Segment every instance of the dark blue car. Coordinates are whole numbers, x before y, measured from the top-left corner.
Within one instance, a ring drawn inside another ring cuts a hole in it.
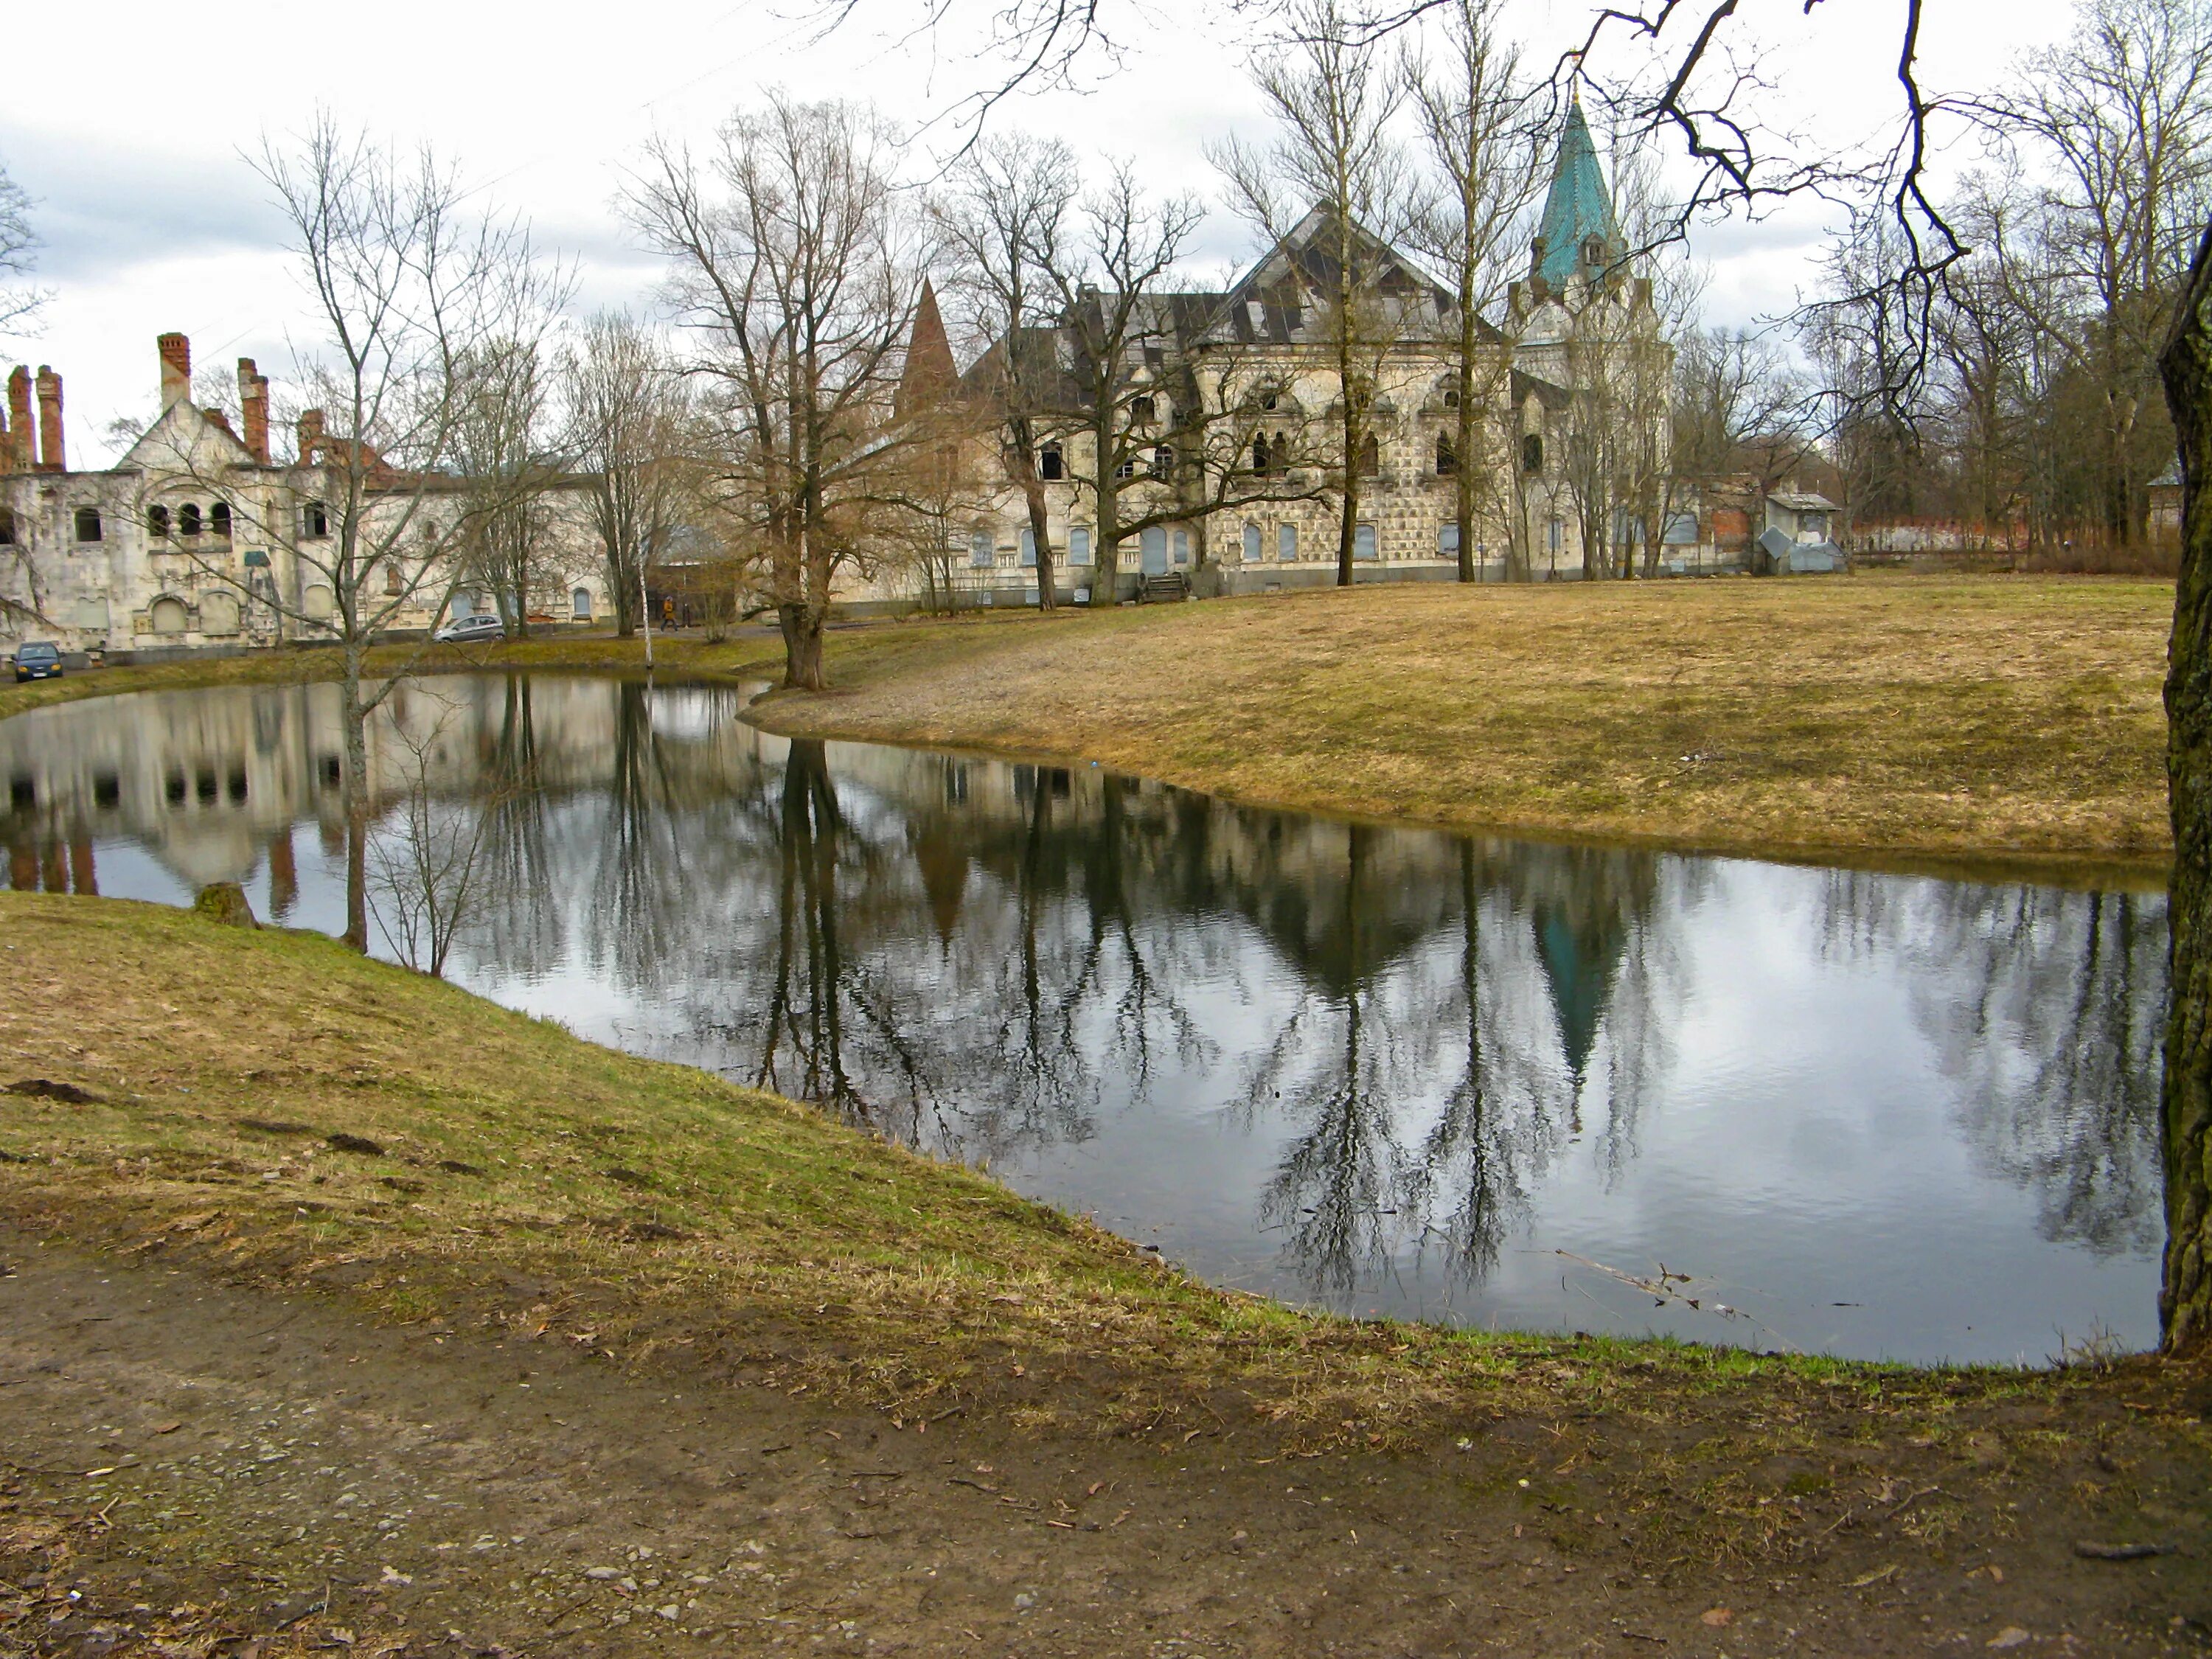
[[[50,642],[28,642],[18,647],[14,655],[15,678],[17,682],[62,677],[64,672],[60,653],[57,646]]]

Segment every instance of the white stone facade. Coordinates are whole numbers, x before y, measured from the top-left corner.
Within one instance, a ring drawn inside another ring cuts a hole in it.
[[[239,366],[245,432],[186,396],[190,357],[181,336],[161,337],[163,413],[111,469],[69,470],[59,441],[59,380],[43,368],[40,430],[34,443],[27,398],[17,394],[0,439],[0,652],[28,639],[51,640],[68,649],[118,653],[260,646],[329,637],[332,593],[313,556],[334,529],[330,506],[340,487],[324,453],[319,416],[302,417],[299,453],[290,462],[271,459],[267,441],[267,385],[246,359]],[[530,610],[564,623],[610,617],[604,558],[582,490],[565,484],[542,496],[546,579]],[[493,608],[490,595],[443,567],[430,573],[386,624],[393,631],[430,628],[450,603],[451,615]],[[438,489],[403,479],[369,496],[368,514],[451,514]],[[18,369],[10,390],[28,386],[30,377]]]

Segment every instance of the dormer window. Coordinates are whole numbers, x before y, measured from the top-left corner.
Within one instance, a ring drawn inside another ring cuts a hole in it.
[[[1444,408],[1449,410],[1455,410],[1460,407],[1461,397],[1459,390],[1455,386],[1447,388],[1443,392],[1442,402]]]
[[[1602,236],[1592,235],[1586,238],[1583,246],[1583,257],[1585,264],[1594,267],[1607,264],[1606,247]]]
[[[166,506],[158,504],[148,507],[146,517],[147,530],[149,536],[157,538],[165,538],[169,535],[171,525],[169,510]]]
[[[1274,413],[1279,409],[1280,398],[1279,392],[1272,390],[1264,392],[1261,399],[1261,408],[1267,412]]]
[[[202,532],[203,526],[201,508],[195,503],[186,503],[179,509],[177,515],[178,534],[184,538],[197,538]]]
[[[1132,399],[1129,405],[1129,417],[1133,425],[1139,427],[1150,426],[1156,418],[1156,401],[1151,395],[1139,395]]]

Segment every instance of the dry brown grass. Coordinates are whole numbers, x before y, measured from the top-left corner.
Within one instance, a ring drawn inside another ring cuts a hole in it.
[[[908,624],[832,654],[840,690],[816,698],[779,694],[759,711],[779,731],[973,746],[1078,758],[1258,802],[1546,835],[1644,838],[1717,849],[1806,854],[2014,855],[2157,861],[2167,848],[2160,690],[2172,594],[2160,582],[2002,576],[1488,587],[1376,586],[1004,623]]]

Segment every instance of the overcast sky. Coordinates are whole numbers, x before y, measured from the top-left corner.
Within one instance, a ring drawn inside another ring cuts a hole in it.
[[[950,114],[990,76],[988,0],[965,0],[971,25],[915,34],[916,0],[862,0],[851,21],[824,40],[791,0],[635,0],[619,8],[513,8],[465,0],[385,0],[369,10],[240,3],[183,27],[173,5],[112,0],[110,4],[11,8],[7,97],[0,107],[0,160],[35,200],[42,283],[55,292],[35,337],[0,342],[0,361],[50,362],[64,375],[71,465],[104,464],[111,421],[150,416],[157,386],[154,335],[174,328],[192,337],[197,367],[253,356],[280,384],[312,336],[281,226],[245,155],[301,129],[321,104],[343,121],[406,143],[429,141],[580,265],[581,305],[651,306],[656,269],[627,232],[617,204],[624,169],[653,133],[701,137],[765,87],[869,100],[930,145],[950,142]],[[1243,70],[1251,30],[1205,0],[1106,0],[1123,52],[1095,63],[1085,87],[1009,100],[993,120],[1066,137],[1085,155],[1131,155],[1159,186],[1221,196],[1205,147],[1230,134],[1261,135],[1266,122]],[[1747,0],[1747,62],[1777,88],[1761,100],[1774,123],[1838,149],[1863,141],[1896,110],[1893,71],[1903,0],[1827,0],[1805,21],[1797,0]],[[1808,279],[1828,220],[1812,206],[1700,231],[1693,251],[1711,269],[1707,319],[1741,324],[1787,311]],[[1926,82],[1936,91],[1992,85],[2018,54],[2064,36],[2068,0],[1931,0],[1922,40]],[[1589,7],[1574,0],[1514,0],[1510,23],[1545,57],[1586,25]],[[1252,233],[1224,210],[1208,226],[1194,274],[1214,274],[1251,254]]]

